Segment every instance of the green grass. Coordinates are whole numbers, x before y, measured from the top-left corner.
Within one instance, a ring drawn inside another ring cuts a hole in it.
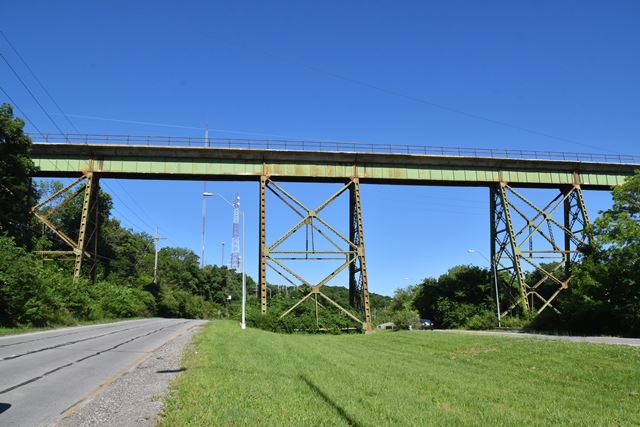
[[[417,331],[335,336],[281,335],[254,329],[241,331],[235,322],[215,321],[198,335],[183,362],[186,370],[175,382],[163,415],[162,426],[273,425],[355,425],[370,426],[393,425],[438,425],[447,426],[470,425],[640,425],[640,349],[628,347]]]
[[[105,324],[128,320],[142,319],[137,317],[135,318],[109,319],[104,319],[89,321],[79,321],[72,324],[62,325],[54,325],[46,327],[23,326],[11,327],[0,327],[0,336],[12,335],[33,332],[48,331],[61,328],[65,328],[79,326],[84,326],[100,324]]]

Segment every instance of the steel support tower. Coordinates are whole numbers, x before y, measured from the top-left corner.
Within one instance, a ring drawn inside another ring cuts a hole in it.
[[[330,197],[314,209],[310,209],[268,176],[262,176],[260,182],[260,205],[259,254],[260,260],[259,279],[262,314],[267,313],[267,266],[300,291],[301,298],[280,316],[284,318],[305,302],[314,304],[317,318],[318,308],[327,308],[323,303],[332,306],[361,327],[367,334],[372,331],[371,316],[365,256],[361,201],[360,196],[360,183],[358,178],[352,178]],[[299,216],[299,221],[280,237],[268,245],[267,237],[266,196],[268,190]],[[307,280],[283,262],[287,260],[323,261],[334,260],[342,260],[341,264],[326,275],[322,280],[313,283]],[[349,233],[347,237],[321,217],[323,210],[340,196],[349,191]],[[349,300],[351,309],[342,306],[322,292],[322,288],[346,268],[349,272]],[[290,250],[280,248],[283,243],[302,230],[305,234],[305,248]],[[330,250],[316,249],[316,239],[323,239],[333,248]]]
[[[82,272],[83,261],[86,257],[90,262],[88,272],[91,278],[95,281],[97,271],[99,216],[99,176],[93,172],[85,172],[82,176],[56,192],[32,208],[33,214],[44,226],[55,234],[70,249],[51,251],[39,251],[40,255],[55,257],[62,259],[73,259],[74,263],[73,274],[74,282],[78,280]],[[54,218],[59,210],[79,196],[82,196],[82,204],[78,235],[75,239],[69,236],[56,226]]]
[[[231,244],[230,265],[230,269],[240,271],[240,264],[241,260],[240,251],[240,197],[236,192],[233,204],[233,216],[232,237]]]
[[[583,247],[589,244],[587,229],[589,219],[580,185],[564,186],[545,206],[539,207],[505,181],[490,188],[490,203],[491,257],[501,288],[508,303],[504,315],[515,312],[539,314],[548,307],[558,312],[552,303],[561,291],[568,288],[572,277],[571,266],[580,254]],[[526,267],[537,274],[527,276]]]

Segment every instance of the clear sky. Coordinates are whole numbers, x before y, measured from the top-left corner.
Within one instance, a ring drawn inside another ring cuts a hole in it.
[[[1,29],[81,133],[202,136],[205,121],[209,122],[210,136],[260,138],[278,136],[313,139],[412,144],[639,154],[640,122],[640,4],[636,1],[380,1],[260,1],[206,2],[132,1],[84,2],[19,1],[0,5]],[[385,294],[460,263],[485,264],[483,258],[465,252],[470,247],[489,253],[488,189],[364,186],[362,195],[371,290]],[[103,180],[104,189],[115,195],[115,215],[131,228],[150,232],[158,224],[169,245],[187,246],[200,254],[202,182]],[[212,183],[207,187],[231,200],[238,191],[247,215],[247,269],[255,278],[257,270],[257,183]],[[220,263],[220,241],[225,241],[227,263],[231,230],[231,211],[221,200],[208,199],[207,263]],[[4,62],[0,60],[0,85],[42,132],[57,131]],[[75,131],[29,73],[2,36],[0,50],[64,132]],[[316,202],[335,191],[335,185],[288,186],[308,202]],[[270,200],[269,241],[292,220]],[[588,192],[586,196],[592,216],[609,204],[608,194]],[[328,212],[329,218],[346,226],[346,205],[343,201]],[[302,268],[312,277],[321,275],[317,268]]]

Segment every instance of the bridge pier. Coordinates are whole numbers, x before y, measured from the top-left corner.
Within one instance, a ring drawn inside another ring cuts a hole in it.
[[[83,259],[88,258],[91,263],[89,271],[91,278],[95,281],[97,270],[98,236],[99,228],[99,176],[93,172],[85,172],[82,176],[53,194],[32,208],[32,213],[44,226],[55,234],[71,250],[38,251],[42,256],[60,257],[64,259],[72,258],[74,262],[73,279],[76,283],[82,272]],[[73,239],[56,226],[53,218],[58,210],[82,195],[81,215],[77,240]],[[55,206],[52,201],[63,199]]]
[[[261,310],[264,315],[267,311],[267,266],[291,285],[295,286],[303,296],[280,316],[285,317],[306,301],[310,301],[315,304],[316,320],[318,307],[326,308],[319,300],[329,304],[360,325],[366,333],[370,333],[372,328],[365,253],[359,178],[352,178],[334,194],[314,209],[308,208],[268,176],[262,176],[260,180],[259,280],[261,300]],[[272,193],[301,218],[296,224],[271,244],[267,244],[266,233],[266,194],[268,190]],[[345,259],[342,263],[317,283],[311,283],[282,261],[291,260],[326,261]],[[347,190],[349,194],[349,235],[346,237],[322,218],[320,213]],[[349,303],[353,311],[343,307],[321,291],[323,287],[347,267],[349,272]],[[279,247],[301,229],[305,229],[305,249],[296,250],[283,250]],[[317,250],[315,244],[316,237],[323,239],[331,245],[332,250]],[[363,321],[354,312],[365,315]]]
[[[490,212],[491,254],[492,266],[498,277],[507,300],[508,307],[503,314],[507,314],[518,307],[521,312],[539,314],[548,307],[558,312],[552,303],[562,290],[568,288],[572,276],[571,265],[581,253],[581,246],[589,243],[586,228],[589,222],[581,187],[577,184],[562,187],[557,195],[543,207],[538,206],[523,196],[521,192],[515,189],[505,182],[490,186]],[[527,274],[523,268],[527,266],[533,268],[533,273]],[[558,212],[562,212],[564,218],[556,219]],[[556,236],[562,234],[562,242],[556,241]],[[536,308],[537,301],[540,305]]]

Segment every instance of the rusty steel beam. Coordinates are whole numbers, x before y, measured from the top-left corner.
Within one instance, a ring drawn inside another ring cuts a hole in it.
[[[491,221],[491,247],[492,261],[500,274],[503,292],[507,293],[510,306],[503,314],[508,314],[518,306],[523,313],[532,312],[537,315],[549,307],[558,312],[552,303],[562,290],[567,289],[572,276],[571,265],[581,253],[582,245],[588,244],[589,238],[586,231],[589,221],[580,185],[565,186],[543,207],[539,207],[506,182],[492,188],[490,201]],[[542,276],[534,283],[528,282],[523,266],[523,262]],[[516,215],[520,226],[516,232],[512,211]],[[557,220],[554,216],[562,208],[563,220]],[[558,234],[562,235],[563,245],[555,240]],[[519,298],[514,298],[512,292],[518,290]],[[535,307],[535,301],[543,302],[540,307]],[[542,265],[546,260],[556,263]],[[534,213],[528,214],[527,209]]]
[[[82,273],[82,264],[85,257],[93,261],[89,271],[91,277],[95,282],[97,267],[98,235],[99,221],[99,179],[96,173],[88,171],[74,181],[60,189],[32,208],[33,215],[72,250],[62,251],[39,251],[40,254],[50,256],[66,256],[70,254],[74,255],[73,279],[76,283]],[[77,240],[73,239],[55,225],[52,219],[58,211],[80,195],[83,196],[78,236]],[[53,201],[64,196],[63,200],[56,205],[52,205]],[[89,242],[93,242],[93,250],[86,250]]]
[[[261,252],[260,257],[265,266],[264,275],[261,280],[266,285],[266,267],[269,267],[305,294],[289,309],[282,313],[281,318],[290,314],[313,295],[313,301],[316,312],[320,307],[325,308],[318,300],[318,296],[324,299],[348,317],[358,323],[367,334],[372,330],[364,248],[359,181],[356,177],[351,179],[325,200],[315,209],[309,208],[280,185],[276,183],[269,177],[265,176],[261,181],[261,231],[266,228],[266,215],[264,215],[266,203],[266,189],[271,192],[300,217],[297,223],[270,244],[266,244],[266,232],[260,244]],[[364,322],[348,309],[344,308],[320,291],[323,287],[348,267],[349,271],[350,291],[350,305],[358,312],[364,312]],[[293,269],[281,262],[284,260],[326,261],[331,260],[344,260],[339,266],[333,269],[320,281],[311,283]],[[349,192],[349,237],[345,237],[342,233],[318,215],[345,192]],[[276,249],[304,228],[305,230],[305,249],[280,250]],[[322,250],[316,249],[314,237],[317,233],[337,250]],[[342,243],[342,247],[332,238],[337,236]]]

